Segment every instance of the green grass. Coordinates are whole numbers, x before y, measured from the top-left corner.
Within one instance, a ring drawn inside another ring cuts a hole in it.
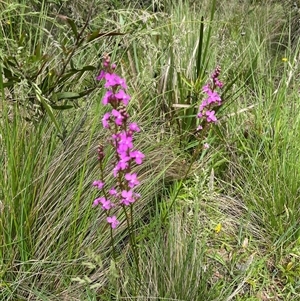
[[[44,0],[38,8],[36,3],[23,1],[1,3],[0,66],[0,154],[0,300],[80,300],[210,300],[214,301],[249,300],[300,300],[300,165],[299,161],[300,139],[299,69],[298,64],[299,48],[293,36],[294,12],[274,1],[266,3],[249,3],[232,0],[217,6],[213,20],[209,21],[212,12],[211,1],[205,1],[198,7],[195,1],[178,1],[177,5],[170,5],[169,1],[159,1],[159,12],[153,12],[154,2],[142,10],[137,2],[125,7],[119,2],[95,1],[87,31],[91,32],[100,27],[105,32],[119,31],[125,34],[99,38],[75,49],[73,61],[77,69],[87,66],[101,67],[100,55],[107,50],[118,64],[117,72],[126,78],[132,98],[129,110],[133,120],[138,122],[142,130],[137,137],[136,144],[146,155],[146,163],[136,168],[141,181],[140,192],[142,197],[134,208],[134,215],[141,276],[138,285],[123,214],[118,212],[121,224],[115,232],[117,262],[111,261],[110,235],[104,214],[91,206],[96,194],[90,184],[99,177],[96,151],[98,143],[105,141],[106,135],[102,128],[101,119],[105,111],[100,101],[104,93],[101,82],[97,88],[94,79],[98,70],[75,75],[54,87],[54,92],[77,92],[92,88],[89,94],[76,101],[64,100],[58,105],[75,105],[69,110],[41,110],[41,99],[37,99],[35,85],[40,86],[50,70],[60,70],[62,63],[61,43],[74,46],[72,28],[55,17],[56,11],[73,18],[79,29],[88,14],[90,4],[82,1],[68,7],[57,1],[49,7]],[[226,83],[223,94],[224,104],[218,112],[220,123],[211,128],[205,140],[210,145],[209,149],[201,151],[188,170],[195,142],[190,134],[193,129],[195,111],[175,106],[189,104],[188,96],[192,95],[199,103],[202,99],[201,89],[218,63],[222,68],[221,79]],[[52,58],[46,62],[47,67],[34,79],[29,76],[39,63],[28,58],[36,54],[37,45]],[[22,80],[16,80],[13,89],[8,84],[7,71],[10,67]],[[41,88],[42,100],[51,106],[54,98]],[[13,55],[22,65],[6,65]],[[99,13],[101,5],[111,6],[110,10]],[[108,170],[113,159],[108,156]],[[206,57],[203,52],[206,44],[208,48]],[[202,54],[201,71],[198,62]]]

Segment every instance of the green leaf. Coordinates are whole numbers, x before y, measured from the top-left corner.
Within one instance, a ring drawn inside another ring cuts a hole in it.
[[[5,95],[4,91],[3,80],[2,68],[2,64],[0,64],[0,88],[2,99],[5,99]]]
[[[195,88],[194,87],[194,83],[186,77],[185,76],[184,74],[179,73],[180,80],[181,80],[191,89]]]
[[[75,108],[71,105],[63,105],[61,106],[51,105],[52,108],[56,110],[65,110],[73,108]]]
[[[68,16],[58,14],[57,17],[66,22],[71,28],[74,34],[76,39],[78,38],[78,32],[76,26],[74,22],[71,18],[67,17]]]
[[[4,76],[8,79],[9,79],[13,78],[13,74],[12,73],[9,69],[5,68],[3,68]]]
[[[198,45],[198,49],[196,65],[196,70],[197,74],[196,75],[198,79],[200,77],[201,63],[203,49],[203,45],[204,29],[204,18],[203,16],[201,17],[200,28],[199,41]]]
[[[77,93],[73,92],[60,92],[62,93],[58,93],[55,95],[57,98],[57,100],[68,99],[76,99],[81,97],[81,95]]]
[[[73,32],[76,39],[78,38],[78,33],[75,23],[72,19],[68,18],[67,17],[67,22],[71,28]]]
[[[15,81],[9,81],[5,83],[3,83],[3,88],[5,88],[15,86],[13,85],[17,82]]]
[[[71,69],[74,70],[78,71],[75,67],[73,59],[71,59],[70,62]]]
[[[96,70],[96,67],[89,65],[84,67],[79,71],[92,71]]]
[[[38,43],[37,44],[35,48],[34,54],[35,58],[35,61],[37,61],[41,59],[42,58],[41,45],[42,44]]]
[[[38,86],[34,83],[31,83],[33,88],[34,88],[37,99],[38,99],[43,107],[47,112],[47,113],[51,120],[52,121],[59,132],[60,133],[62,134],[62,132],[56,119],[54,115],[51,107],[48,103],[47,101],[42,94],[42,92]]]
[[[80,95],[80,97],[82,97],[89,94],[97,88],[95,87],[88,89],[79,93]]]

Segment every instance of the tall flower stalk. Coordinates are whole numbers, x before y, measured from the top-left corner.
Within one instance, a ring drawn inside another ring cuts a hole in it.
[[[106,106],[110,106],[111,110],[103,115],[102,122],[103,128],[111,133],[106,144],[112,147],[114,154],[114,161],[112,170],[110,171],[110,175],[113,179],[113,185],[109,187],[105,180],[109,175],[105,174],[105,151],[104,144],[99,144],[98,149],[98,156],[100,176],[99,179],[93,182],[93,186],[99,190],[101,195],[93,201],[93,207],[100,207],[106,213],[106,221],[110,226],[111,243],[114,260],[116,260],[116,252],[114,242],[113,230],[119,226],[120,222],[116,215],[117,207],[121,207],[124,213],[132,250],[137,270],[139,277],[139,262],[135,234],[133,227],[133,204],[140,198],[139,194],[135,192],[135,188],[140,184],[137,173],[132,171],[133,166],[142,164],[145,156],[141,151],[135,148],[134,143],[134,135],[140,131],[138,124],[134,122],[130,122],[130,117],[126,109],[131,97],[126,93],[127,87],[125,80],[115,73],[116,65],[111,63],[109,56],[105,54],[103,61],[103,68],[97,78],[99,81],[104,80],[106,91],[101,103]]]
[[[169,207],[169,210],[173,206],[177,197],[183,186],[183,182],[187,178],[192,167],[194,163],[198,158],[201,151],[210,147],[206,141],[203,145],[204,140],[205,141],[207,133],[211,125],[217,123],[218,121],[216,114],[215,108],[222,105],[222,100],[217,90],[222,88],[224,84],[219,80],[219,76],[221,71],[221,67],[217,66],[210,79],[208,83],[203,86],[202,90],[206,95],[206,96],[200,105],[197,117],[199,120],[199,124],[196,130],[196,135],[198,143],[194,151],[189,165],[185,173],[184,177],[180,181]],[[165,221],[167,217],[168,212],[163,216],[163,221]]]

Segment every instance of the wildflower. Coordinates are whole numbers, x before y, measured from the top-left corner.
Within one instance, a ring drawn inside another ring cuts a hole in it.
[[[105,113],[102,119],[102,124],[104,128],[110,128],[109,123],[109,122],[111,115],[108,111],[107,113]]]
[[[137,178],[137,174],[135,173],[132,174],[128,173],[125,176],[125,178],[128,182],[128,184],[130,188],[134,188],[135,186],[139,185],[140,182],[139,182]]]
[[[111,113],[113,114],[111,115],[115,117],[115,124],[119,126],[121,126],[123,122],[123,117],[119,111],[115,109],[113,109]]]
[[[138,127],[137,123],[133,122],[134,123],[130,123],[129,128],[132,132],[140,132],[140,128]]]
[[[123,204],[127,206],[130,205],[130,204],[135,202],[135,200],[134,195],[132,190],[126,191],[127,190],[123,190],[121,194],[121,196],[124,198],[121,200],[121,204]]]
[[[95,181],[94,181],[92,185],[96,187],[100,190],[104,187],[104,182],[103,182],[99,180]]]
[[[109,194],[112,196],[117,196],[117,194],[118,194],[116,189],[114,187],[109,190]]]
[[[122,88],[127,89],[127,86],[124,79],[123,79],[117,75],[113,73],[112,74],[108,73],[106,73],[104,77],[106,80],[106,82],[104,86],[106,88],[118,86],[124,87]]]
[[[207,94],[208,94],[207,104],[215,103],[219,103],[220,105],[221,99],[221,98],[217,92],[212,92],[214,91],[209,90]]]
[[[119,160],[113,170],[113,173],[114,177],[118,177],[117,176],[119,172],[119,171],[124,170],[125,170],[129,167],[129,163],[130,157],[124,155],[121,159],[122,160]]]
[[[107,211],[107,221],[113,229],[117,227],[119,223],[116,216],[109,216],[109,210],[116,206],[116,203],[111,200],[118,200],[120,205],[130,206],[141,196],[132,190],[140,183],[137,174],[131,172],[132,163],[142,164],[145,155],[140,151],[134,149],[134,134],[141,131],[138,124],[134,122],[128,122],[129,117],[126,107],[130,101],[130,97],[126,92],[127,86],[125,80],[118,75],[114,73],[117,65],[111,64],[109,56],[105,54],[103,65],[103,69],[97,77],[97,80],[105,80],[104,86],[107,90],[102,100],[102,105],[110,105],[112,109],[103,115],[102,120],[103,128],[110,129],[111,135],[108,139],[113,148],[115,155],[115,161],[112,170],[112,174],[115,179],[116,185],[107,191],[103,181],[98,180],[93,182],[93,186],[103,191],[104,196],[97,198],[93,202],[93,206],[101,205],[102,210]],[[103,165],[103,160],[104,156],[103,145],[98,146],[98,158],[100,162],[100,170],[102,174],[105,169]],[[103,173],[100,178],[104,178]],[[106,198],[110,196],[111,199]]]
[[[137,150],[136,151],[130,152],[130,157],[135,159],[136,164],[140,165],[145,157],[145,155],[141,152]]]
[[[102,100],[103,105],[106,105],[113,102],[116,99],[114,93],[112,91],[108,90],[104,96]]]
[[[122,101],[122,103],[126,106],[128,103],[130,99],[130,96],[125,93],[124,90],[120,89],[114,96],[115,96],[115,98],[121,101]]]
[[[222,228],[222,224],[220,222],[215,228],[215,232],[218,233],[220,232]]]
[[[102,209],[105,210],[110,210],[113,206],[114,208],[114,204],[110,202],[111,201],[103,197],[100,202],[102,205]]]
[[[283,62],[287,62],[288,60],[288,58],[284,57],[282,59]]]
[[[93,203],[93,207],[98,206],[102,201],[103,197],[99,197],[101,198],[96,198]]]
[[[210,122],[216,122],[217,120],[217,119],[215,115],[215,111],[208,111],[210,110],[206,111],[207,121]]]
[[[133,141],[132,143],[133,138],[130,134],[129,136],[126,132],[120,134],[120,139],[118,143],[118,150],[117,148],[118,153],[122,153],[127,151],[128,150],[133,148]]]
[[[101,70],[100,73],[96,79],[100,81],[101,80],[105,77],[105,73],[106,74],[104,70]]]
[[[107,217],[107,221],[110,225],[111,223],[111,228],[115,229],[120,223],[117,219],[116,216],[111,216],[113,217]]]

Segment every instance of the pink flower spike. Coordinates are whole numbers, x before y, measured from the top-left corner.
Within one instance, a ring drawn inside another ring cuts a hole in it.
[[[116,216],[111,216],[113,217],[107,217],[107,221],[110,225],[111,223],[111,228],[114,229],[121,223],[117,220]]]
[[[95,187],[97,187],[100,191],[104,186],[104,182],[100,181],[102,180],[96,180],[98,181],[94,181],[92,185]]]
[[[204,143],[203,147],[205,148],[203,149],[209,149],[210,145],[208,143]]]

